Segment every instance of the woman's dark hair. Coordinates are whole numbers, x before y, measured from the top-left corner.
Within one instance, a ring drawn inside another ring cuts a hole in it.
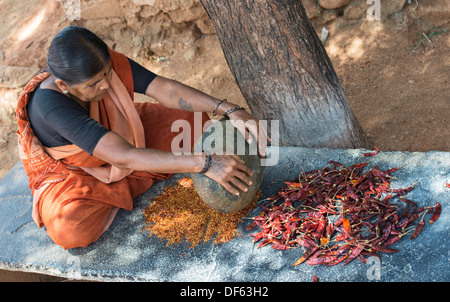
[[[75,85],[86,81],[90,79],[101,71],[109,61],[110,57],[108,47],[97,35],[85,28],[77,26],[69,26],[56,35],[49,48],[47,56],[47,67],[49,72],[55,77],[64,81],[69,85]]]

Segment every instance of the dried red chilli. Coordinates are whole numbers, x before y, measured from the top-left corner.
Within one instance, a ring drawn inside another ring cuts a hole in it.
[[[410,239],[416,239],[423,227],[423,217],[434,210],[430,223],[434,222],[440,215],[441,207],[439,203],[432,207],[423,207],[417,210],[418,204],[403,196],[414,189],[414,185],[406,188],[394,189],[390,188],[391,174],[397,171],[398,167],[382,171],[376,166],[363,173],[368,163],[357,163],[347,167],[337,161],[331,161],[324,168],[300,173],[298,179],[285,181],[281,190],[275,195],[266,199],[259,205],[263,210],[246,229],[261,228],[259,232],[251,234],[255,243],[259,243],[258,248],[268,245],[275,249],[283,250],[301,247],[305,252],[293,265],[298,265],[304,262],[310,265],[322,264],[329,266],[341,263],[345,265],[356,259],[366,263],[366,256],[379,256],[379,252],[388,253],[395,253],[400,251],[389,246],[400,240],[403,236],[412,232],[414,222],[423,216]]]
[[[433,214],[429,222],[431,224],[433,224],[439,217],[441,213],[441,205],[437,202],[436,201],[435,209]]]
[[[364,153],[363,156],[367,157],[368,156],[373,156],[377,155],[379,150],[377,149],[379,148],[375,147],[375,151],[373,152],[368,153]]]
[[[417,226],[414,232],[411,236],[410,239],[412,240],[416,238],[420,233],[424,226],[424,222],[422,221],[420,221]]]

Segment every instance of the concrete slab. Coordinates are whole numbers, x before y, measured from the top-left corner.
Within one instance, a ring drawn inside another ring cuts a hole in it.
[[[288,282],[311,281],[314,274],[322,281],[450,281],[449,223],[450,189],[444,187],[450,180],[450,152],[381,152],[375,157],[359,159],[365,150],[313,149],[282,147],[279,151],[279,161],[277,165],[267,168],[262,188],[263,198],[274,195],[281,187],[284,180],[297,177],[300,171],[307,171],[325,166],[331,159],[349,165],[358,162],[369,162],[368,168],[378,165],[382,170],[400,166],[404,167],[395,173],[396,179],[392,182],[393,187],[405,187],[416,183],[416,188],[408,195],[421,206],[434,205],[437,200],[442,204],[442,215],[434,225],[427,224],[417,239],[412,241],[405,237],[392,246],[402,251],[395,254],[382,254],[381,262],[369,261],[366,265],[356,260],[345,266],[338,265],[332,267],[301,265],[291,266],[303,254],[300,249],[278,251],[267,246],[261,249],[254,247],[246,229],[247,221],[239,225],[239,232],[244,235],[222,245],[213,245],[211,241],[190,249],[188,244],[166,247],[165,242],[142,231],[144,227],[143,210],[150,204],[149,200],[160,194],[165,186],[186,175],[178,174],[166,182],[158,182],[155,186],[135,200],[135,208],[131,211],[120,211],[112,225],[98,241],[84,249],[80,248],[65,251],[50,240],[44,229],[38,228],[31,218],[32,199],[23,167],[19,162],[0,182],[0,269],[34,272],[74,279],[106,281],[184,281],[275,282],[284,281]],[[250,216],[260,213],[256,209]]]

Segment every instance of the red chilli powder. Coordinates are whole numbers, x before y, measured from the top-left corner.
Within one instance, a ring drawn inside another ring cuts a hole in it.
[[[144,230],[149,231],[150,235],[166,240],[168,245],[178,244],[184,239],[191,244],[191,249],[201,242],[206,242],[215,236],[213,244],[224,243],[239,235],[237,231],[237,224],[242,221],[246,214],[256,206],[256,202],[261,196],[260,191],[253,201],[247,207],[240,211],[233,213],[223,213],[211,208],[204,203],[194,189],[191,178],[181,178],[176,185],[166,187],[163,192],[153,200],[152,204],[144,210],[145,219],[147,224]]]

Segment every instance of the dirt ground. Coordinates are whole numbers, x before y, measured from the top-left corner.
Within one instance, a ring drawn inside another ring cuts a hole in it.
[[[302,0],[308,9],[308,14],[319,36],[324,26],[330,33],[324,45],[333,63],[352,109],[374,144],[382,151],[428,151],[433,150],[450,151],[450,87],[449,83],[450,67],[450,14],[447,0],[412,0],[410,5],[405,0],[395,1],[406,4],[396,8],[381,5],[381,20],[368,20],[366,16],[367,1],[352,0],[346,7],[335,10],[324,10],[317,7],[315,0]],[[219,42],[204,13],[196,0],[186,2],[193,3],[187,12],[194,16],[189,20],[176,20],[176,11],[162,10],[154,12],[152,7],[123,6],[125,18],[112,14],[109,18],[94,18],[71,21],[67,19],[67,12],[61,1],[51,0],[0,0],[0,66],[6,66],[42,68],[45,64],[46,48],[55,34],[69,24],[86,26],[105,40],[110,47],[126,54],[159,75],[175,79],[221,98],[226,98],[245,106],[245,102],[227,66]],[[0,78],[0,179],[19,161],[16,140],[15,106],[21,87],[10,87]],[[36,275],[0,271],[0,281],[44,281],[61,279]]]

